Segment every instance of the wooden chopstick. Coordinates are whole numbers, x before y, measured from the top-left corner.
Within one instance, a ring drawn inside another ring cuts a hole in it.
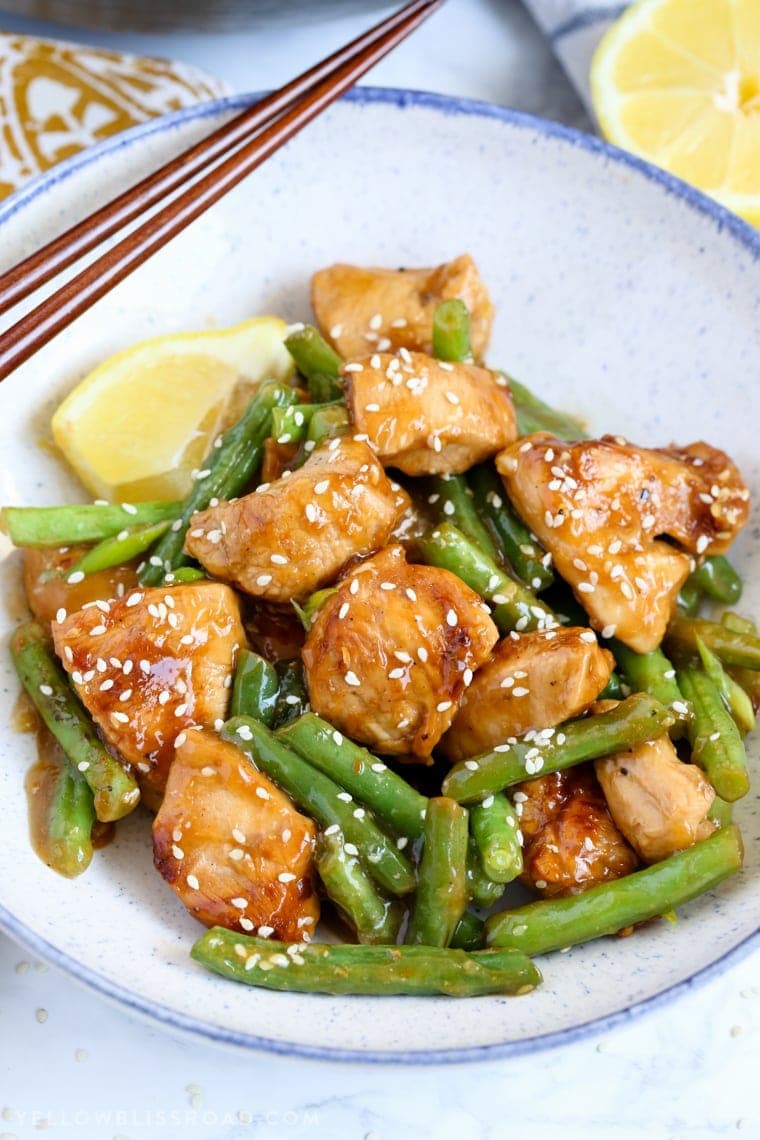
[[[414,0],[280,88],[268,95],[113,199],[81,221],[0,275],[0,315],[140,215],[180,188],[201,171],[245,141],[256,131],[271,122],[306,93],[352,57],[417,11],[428,7],[426,0]]]
[[[327,67],[329,60],[311,70],[323,75],[295,100],[292,93],[284,98],[284,110],[267,112],[267,125],[249,138],[246,129],[244,143],[216,166],[70,280],[0,336],[0,382],[19,365],[87,309],[266,160],[414,30],[444,0],[415,0],[354,42],[363,45],[356,49],[351,45],[336,54],[338,66]],[[187,175],[180,178],[175,169],[168,177],[175,188]],[[290,84],[269,98],[280,101]],[[129,192],[116,200],[121,211]],[[299,85],[309,73],[292,82]],[[226,154],[226,147],[215,154]],[[271,122],[271,114],[278,116]]]

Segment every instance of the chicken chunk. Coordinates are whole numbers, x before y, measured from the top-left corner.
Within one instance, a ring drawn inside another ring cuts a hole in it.
[[[389,481],[376,457],[364,443],[345,438],[335,439],[317,449],[300,469],[235,501],[223,502],[193,516],[184,548],[214,576],[230,581],[246,593],[276,603],[304,600],[318,588],[332,581],[353,556],[368,554],[384,545],[409,502],[407,494]]]
[[[109,599],[120,595],[137,584],[136,562],[131,562],[99,572],[87,574],[80,582],[71,583],[66,579],[73,566],[89,548],[85,546],[73,546],[60,549],[23,548],[23,575],[24,587],[30,610],[39,621],[51,622],[60,610],[74,611],[98,599]]]
[[[491,456],[516,438],[516,425],[514,409],[507,389],[499,385],[491,372],[475,365],[442,362],[420,353],[411,353],[403,348],[398,355],[378,353],[361,361],[348,362],[342,369],[350,418],[357,432],[364,436],[384,464],[397,467],[408,475],[459,473]]]
[[[386,548],[351,571],[321,609],[309,633],[302,653],[312,708],[351,737],[383,753],[406,754],[425,760],[452,721],[459,698],[499,636],[479,597],[447,570],[407,564],[400,545]]]
[[[191,730],[177,747],[161,807],[153,823],[154,863],[191,914],[208,926],[216,925],[291,942],[310,938],[319,917],[319,905],[314,886],[313,859],[316,831],[314,822],[300,814],[286,795],[252,765],[235,746],[204,730]]]
[[[362,268],[338,263],[314,274],[311,286],[311,302],[319,326],[323,334],[344,358],[362,356],[373,351],[395,350],[401,347],[431,353],[433,316],[437,304],[444,300],[459,298],[466,304],[470,313],[472,351],[476,359],[482,358],[490,338],[494,309],[474,262],[469,255],[462,255],[453,261],[433,268],[391,270]]]
[[[709,836],[715,828],[707,816],[716,794],[712,786],[697,765],[681,762],[669,738],[665,735],[629,750],[596,760],[594,767],[613,819],[619,829],[644,862],[654,863]]]
[[[177,741],[191,725],[211,726],[226,715],[236,650],[246,642],[237,599],[230,588],[221,583],[201,582],[184,585],[133,590],[122,599],[93,603],[53,624],[54,647],[82,700],[110,746],[135,767],[145,803],[155,808],[160,802]]]
[[[464,694],[452,725],[441,742],[441,753],[453,763],[487,751],[509,738],[521,736],[528,731],[549,728],[583,712],[598,696],[607,683],[614,664],[613,655],[600,647],[593,631],[572,627],[523,633],[516,640],[509,636],[499,642],[488,661],[479,669],[470,688]]]
[[[576,894],[597,883],[619,878],[634,871],[638,862],[636,855],[615,825],[591,766],[585,765],[522,783],[513,796],[524,840],[522,881],[546,896]]]
[[[543,433],[523,439],[497,456],[496,464],[516,509],[552,555],[560,574],[568,581],[595,628],[606,636],[614,635],[636,652],[649,652],[660,643],[675,606],[677,595],[693,563],[689,556],[724,552],[748,518],[749,494],[736,467],[725,454],[699,442],[682,449],[649,450],[632,446],[614,437],[568,444]],[[684,549],[680,550],[657,536],[668,536]]]

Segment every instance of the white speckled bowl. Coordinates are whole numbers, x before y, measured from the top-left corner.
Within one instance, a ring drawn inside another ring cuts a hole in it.
[[[333,109],[0,387],[0,503],[56,503],[77,494],[72,481],[38,441],[60,396],[105,355],[156,333],[231,323],[256,312],[273,311],[294,319],[306,316],[309,274],[332,259],[381,264],[431,264],[471,250],[492,290],[498,313],[490,359],[513,372],[549,400],[585,416],[594,431],[620,431],[646,445],[705,438],[729,451],[759,495],[757,362],[760,357],[760,235],[684,185],[587,137],[499,108],[425,95],[364,89]],[[606,940],[543,960],[545,986],[523,999],[357,999],[277,994],[237,986],[206,974],[187,957],[198,928],[152,868],[147,818],[139,813],[119,828],[118,837],[79,881],[67,882],[45,869],[28,844],[23,778],[34,748],[9,727],[18,686],[4,650],[0,663],[0,793],[3,821],[0,855],[0,925],[11,935],[104,994],[159,1021],[224,1042],[312,1056],[349,1059],[460,1060],[536,1049],[630,1017],[719,970],[756,942],[760,918],[760,818],[757,789],[736,810],[748,845],[745,870],[719,890],[684,908],[676,925],[657,923],[626,940]],[[246,101],[236,97],[145,125],[58,168],[0,206],[0,249],[6,265],[217,124]],[[732,557],[749,578],[742,610],[760,617],[760,521],[756,510]],[[20,611],[18,560],[0,546],[0,636],[4,642]],[[749,748],[757,770],[757,739]]]

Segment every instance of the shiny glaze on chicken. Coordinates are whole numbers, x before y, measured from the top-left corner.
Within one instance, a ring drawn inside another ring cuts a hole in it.
[[[453,763],[488,751],[508,738],[521,736],[531,730],[550,728],[585,711],[607,685],[614,663],[613,655],[600,647],[592,630],[573,627],[544,631],[534,631],[506,637],[497,644],[487,662],[478,670],[471,685],[463,695],[453,723],[441,742],[440,752]]]
[[[313,856],[317,826],[295,809],[290,800],[233,745],[223,741],[213,732],[193,729],[181,735],[169,775],[163,801],[153,824],[154,864],[192,915],[208,926],[219,924],[227,928],[288,941],[309,939],[319,918],[319,904],[314,885]]]
[[[358,267],[344,264],[335,264],[314,274],[311,285],[312,307],[323,335],[343,358],[361,357],[374,351],[394,351],[401,347],[432,353],[432,318],[439,302],[455,298],[463,300],[469,308],[472,350],[476,359],[482,358],[489,340],[494,311],[488,293],[470,256],[462,255],[451,262],[432,268],[390,270]]]
[[[160,801],[174,754],[175,739],[192,725],[212,727],[226,716],[237,649],[246,642],[235,593],[223,583],[201,582],[167,588],[158,587],[133,590],[120,599],[94,602],[52,624],[55,648],[82,701],[109,745],[134,766],[145,803],[155,808]]]
[[[223,502],[193,515],[184,548],[214,576],[229,581],[248,594],[272,602],[288,604],[291,600],[302,601],[318,588],[332,581],[352,557],[367,554],[383,546],[408,504],[408,496],[388,478],[367,444],[350,439],[334,439],[317,449],[302,467],[233,502]]]
[[[303,658],[312,708],[347,735],[385,754],[406,754],[425,760],[451,723],[459,699],[499,636],[479,597],[447,570],[408,564],[401,546],[386,548],[351,571],[319,611],[304,646]]]
[[[519,786],[513,796],[524,840],[524,870],[520,880],[546,896],[575,894],[597,883],[619,878],[632,872],[638,864],[637,856],[614,823],[591,765],[582,766],[530,780]]]
[[[553,557],[557,568],[589,615],[592,625],[606,637],[615,636],[637,652],[646,653],[659,645],[675,606],[677,595],[692,566],[691,556],[724,552],[748,518],[749,493],[735,465],[724,453],[699,442],[684,448],[653,450],[635,447],[615,437],[568,444],[542,432],[519,441],[496,457],[496,464],[515,507]],[[678,549],[658,536],[667,536],[683,548]]]
[[[421,353],[401,349],[398,354],[378,353],[361,360],[350,361],[342,367],[347,405],[354,430],[367,440],[382,462],[413,476],[440,473],[458,473],[491,456],[516,438],[516,424],[514,410],[506,387],[501,387],[489,370],[470,364],[441,362]]]

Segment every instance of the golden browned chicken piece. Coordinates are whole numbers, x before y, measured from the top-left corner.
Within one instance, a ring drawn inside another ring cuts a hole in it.
[[[233,502],[224,502],[193,515],[184,548],[214,576],[230,581],[248,594],[276,603],[304,600],[319,587],[331,581],[353,556],[369,554],[383,545],[409,503],[407,494],[389,481],[379,462],[365,443],[346,438],[334,439],[317,449],[301,468]]]
[[[582,766],[530,780],[519,786],[513,797],[524,840],[524,870],[520,880],[547,896],[578,893],[597,883],[619,878],[632,872],[638,864],[637,857],[614,823],[591,766]]]
[[[169,775],[163,802],[153,824],[154,864],[192,915],[208,926],[216,925],[291,942],[309,940],[320,915],[313,877],[313,855],[316,831],[313,821],[300,814],[286,795],[253,766],[235,746],[204,730],[189,730],[178,747]]]
[[[45,549],[23,548],[23,575],[24,587],[30,610],[42,622],[51,622],[61,610],[74,611],[97,599],[118,597],[137,584],[136,561],[81,577],[81,581],[71,583],[66,579],[71,568],[90,547],[74,546],[61,549]]]
[[[437,304],[444,300],[460,298],[470,311],[472,351],[476,359],[482,358],[489,341],[494,310],[474,262],[469,255],[463,255],[435,268],[388,270],[337,264],[315,273],[311,285],[311,302],[319,326],[323,334],[344,358],[362,356],[375,350],[382,351],[395,350],[401,347],[431,353],[433,316]]]
[[[145,803],[154,809],[160,802],[176,743],[191,725],[212,726],[226,715],[236,651],[246,641],[235,593],[223,583],[200,582],[168,588],[139,588],[112,602],[97,601],[53,624],[54,646],[78,693],[108,743],[135,767]]]
[[[693,564],[690,556],[724,552],[748,518],[749,493],[736,467],[724,453],[699,442],[682,449],[651,450],[635,447],[615,438],[566,443],[542,433],[521,440],[497,456],[496,464],[516,509],[552,555],[560,574],[568,582],[596,628],[606,637],[614,635],[636,652],[649,652],[660,643],[675,605],[677,594]],[[667,536],[684,548],[680,550],[657,536]]]
[[[302,655],[313,709],[351,737],[383,753],[406,754],[425,760],[451,722],[459,698],[499,636],[479,597],[449,571],[407,563],[401,546],[390,546],[352,570],[322,607],[309,633]]]
[[[656,740],[647,742],[632,749],[595,761],[595,771],[615,823],[646,864],[656,862],[709,836],[715,828],[707,816],[716,793],[706,777],[695,764],[681,762],[668,736],[664,735]]]
[[[479,669],[470,688],[465,692],[453,722],[440,744],[440,750],[446,758],[454,762],[488,751],[508,738],[521,736],[529,730],[549,728],[583,712],[606,686],[615,663],[612,655],[600,647],[592,630],[573,627],[534,631],[501,640],[494,649],[489,660]]]
[[[409,475],[462,472],[492,455],[516,438],[515,414],[507,388],[499,386],[491,371],[474,365],[441,362],[423,354],[401,349],[398,355],[379,353],[359,361],[350,361],[342,367],[349,416],[357,432],[364,437],[384,464],[396,467]]]

